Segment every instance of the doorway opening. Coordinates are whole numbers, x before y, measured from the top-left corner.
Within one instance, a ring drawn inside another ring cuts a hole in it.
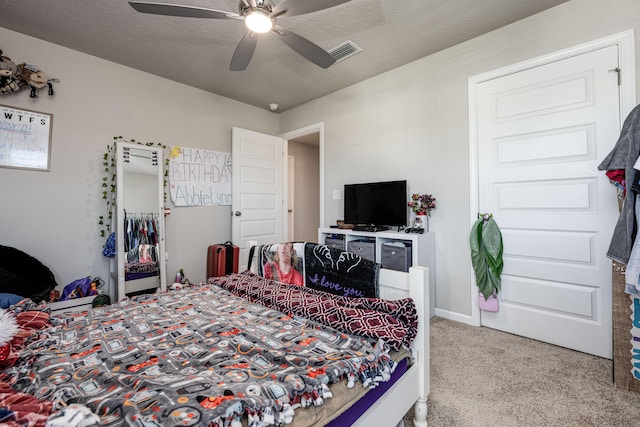
[[[317,124],[282,135],[287,142],[287,152],[289,158],[287,164],[287,198],[286,220],[287,240],[292,241],[300,241],[317,242],[318,229],[322,223],[323,211],[321,193],[322,195],[322,153],[323,139],[322,124]]]

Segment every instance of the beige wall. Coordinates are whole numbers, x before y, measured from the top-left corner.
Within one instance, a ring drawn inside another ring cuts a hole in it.
[[[276,114],[122,66],[1,28],[0,37],[5,54],[19,62],[24,61],[37,65],[51,76],[61,78],[55,86],[55,96],[49,98],[44,90],[36,100],[30,99],[27,91],[1,96],[0,104],[46,112],[54,115],[50,173],[0,168],[0,244],[16,247],[36,257],[52,269],[60,286],[89,275],[108,278],[108,263],[101,253],[104,239],[99,237],[97,221],[102,209],[101,191],[102,157],[114,136],[121,135],[128,139],[159,142],[167,146],[177,145],[231,152],[231,127],[236,126],[276,135],[278,128],[278,118]],[[167,227],[168,276],[170,284],[178,268],[183,268],[187,277],[193,281],[203,280],[206,273],[206,250],[208,245],[223,242],[230,239],[230,206],[218,207],[174,207],[166,221]]]
[[[640,34],[640,0],[572,0],[555,8],[419,60],[281,114],[280,131],[284,133],[318,122],[324,122],[325,138],[324,226],[342,217],[342,202],[331,199],[332,189],[341,189],[346,182],[400,179],[408,179],[410,192],[428,192],[436,197],[438,206],[432,213],[430,229],[436,233],[436,305],[440,313],[462,320],[471,315],[471,266],[469,257],[468,240],[471,218],[469,172],[468,77],[630,29]]]
[[[303,241],[316,242],[318,233],[319,221],[319,188],[320,184],[319,173],[319,147],[303,143],[293,141],[289,141],[288,146],[288,154],[294,157],[295,176],[294,193],[295,209],[294,236],[294,241]]]

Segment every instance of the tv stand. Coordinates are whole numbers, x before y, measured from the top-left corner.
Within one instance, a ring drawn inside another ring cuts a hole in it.
[[[382,248],[385,243],[398,242],[402,242],[411,247],[411,265],[429,267],[429,273],[430,313],[432,317],[435,313],[435,236],[434,232],[426,231],[422,234],[391,231],[382,231],[374,232],[351,229],[318,228],[318,243],[327,245],[347,251],[351,243],[366,241],[375,247],[373,254],[377,263],[382,264]],[[326,241],[331,239],[331,244]]]
[[[369,225],[365,225],[361,224],[362,225],[354,225],[352,229],[356,231],[377,232],[390,230],[390,227],[386,226]]]

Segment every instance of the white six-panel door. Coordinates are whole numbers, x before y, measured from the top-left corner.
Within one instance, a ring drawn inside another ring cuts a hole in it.
[[[260,244],[280,242],[284,241],[283,219],[285,190],[285,142],[282,138],[239,128],[232,128],[232,135],[232,242],[240,247],[240,272],[247,268],[248,241],[254,241]]]
[[[597,166],[613,147],[619,134],[620,124],[618,75],[615,70],[619,62],[617,46],[609,46],[597,50],[479,83],[476,87],[478,182],[478,213],[491,212],[502,231],[504,246],[504,267],[498,312],[481,312],[482,325],[608,358],[612,358],[612,313],[611,262],[605,256],[618,215],[615,191],[603,172],[597,170]]]

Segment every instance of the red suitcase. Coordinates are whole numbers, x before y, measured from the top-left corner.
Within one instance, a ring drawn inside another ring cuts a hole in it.
[[[212,277],[219,277],[234,273],[238,273],[239,257],[239,247],[234,245],[229,241],[222,244],[216,244],[208,247],[207,256],[207,278]]]

